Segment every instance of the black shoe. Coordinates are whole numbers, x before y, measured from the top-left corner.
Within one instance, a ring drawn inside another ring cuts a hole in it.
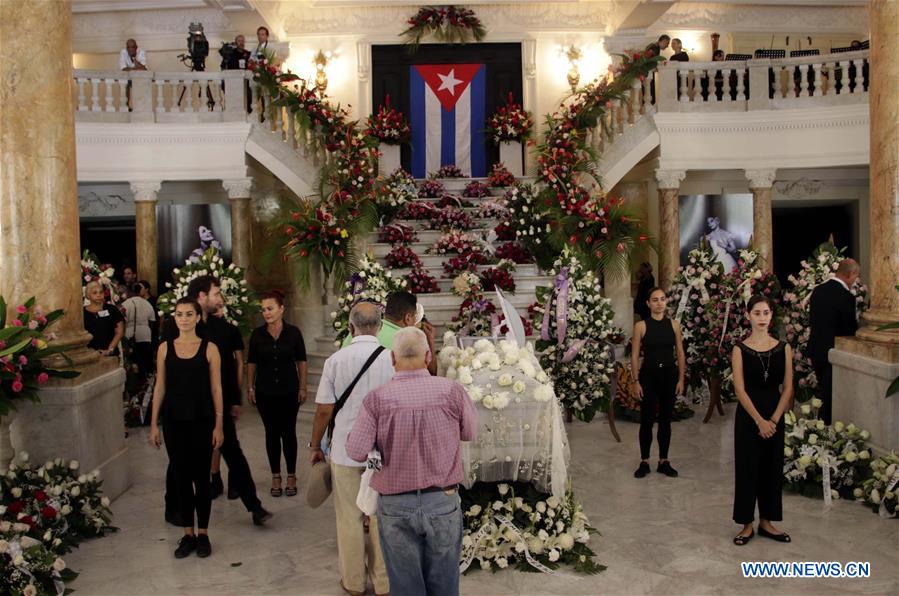
[[[733,538],[733,543],[738,546],[745,546],[755,535],[754,531],[751,531],[749,535],[739,535]]]
[[[260,506],[259,508],[252,512],[252,518],[253,524],[259,526],[263,526],[266,521],[270,520],[274,515]]]
[[[223,493],[224,487],[221,474],[220,473],[216,474],[212,474],[211,483],[211,499],[216,499]]]
[[[634,478],[642,478],[646,476],[651,470],[647,462],[643,461],[645,462],[641,462],[638,468],[634,473]]]
[[[759,526],[758,531],[759,536],[762,536],[783,543],[787,543],[791,542],[791,538],[788,534],[784,533],[775,534],[768,531]]]
[[[197,538],[193,535],[189,535],[185,534],[180,540],[177,548],[174,553],[175,558],[182,559],[188,556],[197,549]]]
[[[227,495],[227,499],[230,500],[234,500],[238,499],[240,495],[237,489],[230,485],[229,484]]]
[[[678,472],[670,466],[670,464],[667,460],[659,463],[657,467],[657,472],[661,473],[669,477],[678,477]]]
[[[198,534],[196,542],[196,552],[197,556],[201,558],[205,558],[210,556],[212,551],[210,541],[208,535],[204,534]]]

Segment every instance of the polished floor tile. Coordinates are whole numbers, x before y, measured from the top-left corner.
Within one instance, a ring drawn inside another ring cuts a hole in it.
[[[733,404],[725,415],[704,426],[698,416],[674,425],[670,459],[681,475],[674,480],[654,473],[639,481],[631,476],[638,462],[637,424],[618,422],[622,443],[615,443],[605,420],[567,425],[572,454],[571,473],[573,486],[593,524],[600,532],[590,543],[607,570],[594,578],[567,574],[552,576],[508,570],[496,573],[476,571],[462,578],[461,593],[473,595],[536,594],[770,594],[899,594],[899,520],[883,520],[855,502],[837,502],[827,510],[821,501],[785,494],[783,527],[795,540],[785,545],[757,537],[742,549],[732,545],[731,538],[739,529],[731,520],[733,480],[732,426]],[[306,507],[302,492],[295,498],[271,498],[263,430],[255,411],[248,409],[239,425],[242,443],[253,470],[261,498],[275,516],[266,528],[254,527],[239,501],[215,500],[211,525],[213,556],[205,561],[194,557],[178,561],[171,556],[181,531],[163,523],[163,482],[167,455],[148,446],[145,429],[136,430],[128,440],[135,485],[113,504],[114,522],[121,530],[105,538],[88,542],[66,557],[69,566],[82,574],[71,586],[83,595],[268,594],[339,595],[333,508],[329,501],[316,511]],[[870,579],[745,579],[740,572],[740,561],[870,561]],[[306,444],[311,433],[311,404],[304,405],[298,425],[301,446]],[[298,473],[303,487],[308,469],[305,449],[301,447]]]

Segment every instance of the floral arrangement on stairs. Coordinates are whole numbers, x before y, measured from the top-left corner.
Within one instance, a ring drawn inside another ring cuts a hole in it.
[[[516,182],[515,177],[507,170],[502,162],[496,162],[493,166],[488,178],[488,185],[497,188],[502,188],[514,186]]]
[[[391,269],[403,269],[408,268],[415,269],[421,267],[421,260],[415,252],[407,246],[397,245],[388,254],[385,259],[387,267]]]
[[[160,315],[172,315],[177,300],[187,295],[188,286],[193,279],[206,275],[212,275],[219,279],[224,302],[223,317],[230,323],[240,328],[242,334],[248,335],[253,328],[252,316],[258,306],[256,296],[247,287],[244,270],[232,263],[226,264],[217,248],[208,248],[198,260],[188,259],[181,268],[175,268],[172,273],[173,281],[165,284],[167,291],[158,297],[157,306]]]
[[[489,219],[506,220],[510,217],[510,213],[503,200],[491,200],[482,202],[477,208],[476,216],[480,219]]]
[[[552,231],[549,214],[539,206],[538,193],[535,187],[529,184],[521,184],[513,187],[505,193],[504,199],[509,212],[508,224],[515,235],[516,241],[531,254],[542,269],[549,269],[558,255],[547,239]]]
[[[468,176],[459,168],[453,164],[449,164],[443,166],[436,171],[430,174],[428,178],[432,179],[464,178]]]
[[[479,274],[481,286],[484,291],[494,291],[497,287],[506,293],[514,293],[516,288],[515,281],[513,275],[516,269],[515,263],[508,260],[504,260],[499,262],[496,266],[486,269]]]
[[[552,379],[561,403],[579,419],[589,423],[598,411],[607,411],[611,405],[611,383],[616,376],[616,367],[611,340],[622,332],[612,326],[613,314],[610,301],[602,296],[599,280],[571,251],[565,248],[561,257],[554,263],[551,274],[555,279],[554,286],[537,288],[537,304],[533,310],[533,323],[541,331],[536,346],[541,355],[541,364]]]
[[[496,111],[488,120],[486,124],[486,133],[496,145],[506,141],[522,142],[529,138],[534,127],[534,122],[531,114],[524,110],[522,106],[514,101],[512,93],[508,92],[506,104],[498,107]]]
[[[533,256],[524,248],[516,242],[505,242],[498,247],[496,251],[495,256],[500,259],[507,259],[517,264],[525,264],[533,262]]]
[[[458,314],[447,324],[447,328],[461,336],[490,336],[492,331],[493,316],[497,312],[494,304],[484,297],[480,279],[476,273],[469,271],[464,271],[453,279],[453,294],[463,298]]]
[[[490,196],[490,188],[485,184],[476,180],[473,180],[467,184],[463,191],[462,196],[468,198],[482,198]]]
[[[681,324],[686,360],[687,383],[694,391],[699,389],[708,378],[707,350],[711,342],[712,330],[717,321],[708,316],[707,305],[714,298],[720,296],[722,279],[724,273],[721,265],[704,241],[689,252],[687,265],[680,267],[669,292],[668,305],[668,315]]]
[[[404,277],[406,282],[408,291],[416,295],[422,294],[437,293],[441,291],[436,279],[418,265]]]
[[[457,254],[464,255],[475,250],[483,251],[481,242],[474,236],[465,232],[457,230],[452,230],[442,235],[426,252],[427,254],[442,255]]]
[[[447,207],[442,209],[434,211],[429,224],[430,229],[447,231],[454,230],[458,230],[465,231],[473,229],[475,225],[470,215],[461,209],[452,207]]]
[[[332,325],[337,333],[335,344],[338,348],[349,333],[348,323],[350,311],[355,304],[362,300],[368,300],[385,306],[388,294],[407,289],[407,282],[402,278],[394,277],[390,271],[384,269],[370,253],[362,259],[358,270],[346,279],[338,299],[338,309],[331,312]]]
[[[807,355],[808,342],[810,331],[810,298],[812,290],[818,285],[831,279],[840,262],[845,256],[845,248],[839,249],[829,241],[816,248],[809,260],[801,261],[802,268],[796,276],[790,275],[788,280],[793,287],[784,293],[784,304],[783,323],[786,341],[793,347],[794,380],[796,400],[804,402],[813,396],[817,387],[817,380],[810,359]],[[856,314],[858,318],[867,309],[869,300],[868,289],[859,278],[849,290],[855,298]]]
[[[404,220],[429,220],[435,216],[438,210],[432,203],[425,201],[415,201],[406,204],[397,215],[397,219]]]
[[[454,5],[439,6],[428,6],[420,8],[417,13],[407,21],[408,28],[400,34],[411,53],[416,52],[423,38],[433,36],[439,41],[445,43],[467,43],[471,41],[480,41],[484,39],[487,33],[485,27],[472,10]]]
[[[407,225],[396,223],[384,226],[379,229],[378,236],[379,242],[393,245],[394,247],[407,245],[411,243],[417,242],[418,238],[417,233],[414,229]]]
[[[37,468],[29,462],[28,454],[23,452],[0,478],[0,584],[15,593],[41,595],[61,595],[67,592],[64,584],[78,575],[67,568],[62,557],[86,539],[100,537],[116,529],[110,525],[111,515],[109,499],[103,496],[98,472],[81,474],[78,461],[66,462],[58,458]]]
[[[446,192],[435,205],[439,208],[445,208],[449,207],[462,209],[463,208],[472,208],[473,204],[469,201],[452,194]]]
[[[120,303],[122,299],[118,292],[119,283],[115,276],[115,269],[109,264],[101,264],[97,256],[87,249],[84,249],[81,260],[82,278],[82,290],[84,305],[86,306],[89,302],[86,293],[87,284],[93,281],[99,282],[104,292],[105,300],[110,303],[115,305]]]
[[[47,330],[58,320],[64,316],[64,310],[55,310],[45,314],[33,296],[25,302],[15,307],[15,318],[7,324],[7,304],[4,298],[0,295],[0,418],[15,408],[16,400],[26,399],[35,402],[39,401],[38,391],[51,377],[60,378],[76,378],[81,373],[73,370],[56,370],[45,365],[44,360],[60,354],[65,360],[64,348],[48,345],[56,336]]]
[[[391,222],[404,207],[418,197],[418,189],[411,174],[401,168],[396,170],[386,178],[376,185],[374,193],[374,204],[377,212],[380,225],[385,225]]]
[[[376,138],[381,144],[398,145],[408,142],[411,136],[411,128],[403,114],[390,105],[390,96],[387,94],[384,105],[379,106],[377,113],[369,116],[367,122],[366,135]]]
[[[789,410],[785,415],[784,479],[786,488],[807,496],[822,497],[825,483],[824,470],[829,469],[829,489],[831,498],[857,498],[856,491],[870,475],[869,467],[871,452],[867,445],[870,433],[851,424],[846,425],[838,420],[829,426],[817,417],[823,402],[817,398],[812,398],[810,402],[800,405],[800,416]]]
[[[461,273],[466,271],[477,273],[478,265],[483,265],[491,262],[491,258],[479,248],[477,248],[460,255],[451,257],[443,262],[444,277],[454,279]]]

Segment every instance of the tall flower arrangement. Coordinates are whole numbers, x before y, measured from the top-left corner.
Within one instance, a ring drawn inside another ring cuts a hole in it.
[[[374,202],[380,225],[385,225],[391,222],[406,205],[416,199],[418,195],[418,189],[411,174],[400,168],[377,184],[374,193]]]
[[[496,111],[487,121],[486,132],[496,145],[502,142],[513,141],[522,142],[530,136],[535,123],[530,113],[523,109],[521,105],[514,101],[511,91],[507,97],[506,104],[498,107]]]
[[[411,129],[403,114],[390,105],[390,96],[387,95],[384,104],[379,107],[377,113],[369,116],[367,123],[366,134],[377,139],[380,143],[394,145],[406,144],[411,136]]]
[[[344,283],[342,292],[338,300],[338,310],[331,312],[332,324],[337,334],[335,345],[340,346],[343,340],[349,333],[349,315],[352,308],[358,301],[367,300],[386,306],[387,296],[393,292],[405,290],[408,283],[402,278],[393,276],[391,272],[383,268],[372,255],[366,255],[361,261],[358,270],[348,277]]]
[[[48,367],[43,361],[55,355],[64,355],[64,348],[48,345],[56,336],[47,330],[64,315],[64,311],[59,309],[45,314],[41,307],[36,305],[34,297],[29,298],[26,302],[15,307],[15,318],[11,320],[7,327],[7,304],[4,298],[0,295],[0,417],[15,408],[16,400],[25,399],[35,402],[39,401],[38,391],[51,377],[62,378],[73,378],[79,375],[78,371],[66,370],[58,370]]]
[[[102,264],[96,255],[85,249],[83,252],[81,260],[82,278],[82,289],[84,305],[89,303],[86,293],[86,288],[88,283],[95,281],[99,283],[104,292],[106,301],[112,304],[118,304],[122,299],[118,292],[118,282],[115,277],[115,269],[109,264]]]
[[[829,241],[815,249],[810,259],[802,261],[799,273],[788,278],[792,288],[784,293],[784,310],[783,323],[786,339],[793,348],[794,378],[797,399],[803,403],[813,396],[818,385],[808,352],[808,343],[810,332],[810,296],[816,286],[831,279],[845,253],[845,248],[839,249]],[[856,314],[858,318],[867,308],[869,299],[867,286],[857,279],[850,290],[855,299]]]
[[[247,286],[244,270],[232,263],[226,264],[217,248],[208,248],[198,260],[188,259],[182,267],[174,269],[172,273],[173,281],[165,283],[166,292],[158,297],[157,306],[160,315],[171,315],[174,311],[177,300],[187,295],[188,287],[193,279],[206,275],[211,275],[219,279],[224,302],[224,318],[230,323],[239,327],[242,333],[248,335],[252,329],[252,314],[258,305],[258,300]]]
[[[540,334],[537,347],[541,354],[541,364],[551,377],[560,400],[578,419],[590,422],[598,411],[609,411],[611,396],[611,384],[616,375],[612,340],[620,335],[620,330],[613,327],[613,313],[610,301],[602,296],[599,279],[569,250],[564,250],[561,257],[555,261],[551,274],[555,278],[554,286],[537,288],[537,303],[533,310],[533,321]]]
[[[723,268],[706,243],[702,242],[697,247],[690,251],[687,264],[679,268],[670,291],[668,304],[669,316],[681,324],[687,367],[687,382],[695,389],[700,387],[708,375],[708,348],[711,343],[710,337],[717,320],[708,316],[708,303],[720,297]]]

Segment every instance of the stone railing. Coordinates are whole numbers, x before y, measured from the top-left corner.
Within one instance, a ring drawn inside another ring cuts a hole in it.
[[[73,100],[77,121],[106,122],[246,121],[249,104],[248,96],[251,92],[250,73],[240,70],[216,72],[101,71],[75,70]]]
[[[743,61],[711,62],[669,62],[661,64],[655,73],[656,98],[650,100],[656,104],[659,112],[728,111],[743,111],[785,109],[867,102],[868,72],[868,49],[863,51],[776,59],[755,59]]]

